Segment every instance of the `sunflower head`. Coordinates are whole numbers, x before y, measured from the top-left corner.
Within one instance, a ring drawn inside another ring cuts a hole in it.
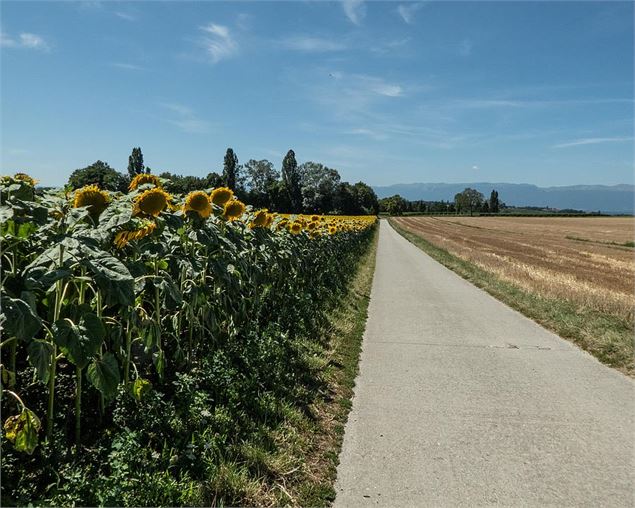
[[[135,198],[133,209],[133,216],[158,216],[168,205],[172,198],[172,196],[160,188],[153,188],[145,191]]]
[[[337,227],[335,226],[329,226],[328,231],[331,236],[337,232]]]
[[[313,221],[309,223],[308,222],[307,229],[310,231],[314,231],[319,226],[319,222],[315,221]]]
[[[18,180],[27,184],[31,186],[35,186],[38,181],[25,173],[17,172],[19,173],[15,173],[14,178],[16,180]]]
[[[233,199],[234,195],[233,191],[227,187],[221,187],[213,190],[211,194],[211,203],[222,208],[231,200]]]
[[[99,189],[96,185],[89,185],[75,191],[73,206],[77,208],[88,206],[88,209],[91,216],[98,217],[105,209],[107,207],[110,200],[108,193]]]
[[[295,235],[299,234],[302,230],[302,224],[298,221],[294,221],[289,227],[289,231],[293,234]]]
[[[268,223],[268,219],[269,215],[266,209],[262,209],[255,213],[254,218],[250,224],[250,228],[266,227]]]
[[[140,173],[135,176],[132,180],[129,186],[129,191],[135,190],[140,186],[144,184],[151,184],[157,187],[161,187],[161,182],[159,178],[155,175],[147,173]]]
[[[269,228],[273,222],[275,217],[275,214],[271,213],[267,213],[266,224],[265,222],[265,227]]]
[[[277,229],[280,230],[287,228],[289,220],[286,218],[282,218],[277,224]]]
[[[312,215],[311,217],[311,221],[314,222],[316,222],[320,220],[320,216],[318,215]]]
[[[232,199],[225,204],[224,209],[223,215],[226,219],[231,221],[236,219],[242,216],[245,212],[245,205],[240,201],[236,199]]]
[[[143,223],[141,227],[135,230],[126,230],[118,232],[115,236],[114,241],[116,247],[120,249],[124,247],[129,241],[142,238],[152,233],[157,227],[155,222],[151,220],[148,220]]]
[[[212,208],[210,197],[203,191],[193,191],[186,196],[184,205],[183,206],[183,213],[191,212],[195,212],[202,218],[206,218],[210,216]]]

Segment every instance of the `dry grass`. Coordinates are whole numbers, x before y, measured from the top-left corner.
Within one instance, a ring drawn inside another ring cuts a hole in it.
[[[502,279],[543,297],[564,299],[579,306],[610,314],[635,324],[635,261],[633,248],[614,245],[633,242],[635,222],[634,218],[531,218],[459,217],[455,218],[414,217],[394,219],[400,226],[421,236],[433,244],[494,274]]]
[[[635,324],[635,251],[625,246],[633,243],[634,218],[497,218],[489,217],[467,218],[445,218],[420,217],[416,218],[392,218],[391,222],[398,232],[438,261],[500,300],[563,337],[574,342],[603,362],[635,378],[634,328]]]

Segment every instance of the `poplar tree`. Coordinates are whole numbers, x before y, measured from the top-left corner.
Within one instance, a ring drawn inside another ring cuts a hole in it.
[[[281,172],[283,184],[291,205],[291,213],[298,213],[302,211],[301,177],[295,155],[294,150],[289,150],[283,160]]]
[[[489,209],[490,213],[499,213],[500,204],[499,203],[498,193],[496,190],[492,190],[491,193],[489,203]]]
[[[223,174],[223,184],[227,187],[233,190],[236,190],[239,169],[238,168],[238,159],[232,148],[228,148],[225,155],[224,159]]]
[[[128,174],[130,179],[134,178],[138,174],[144,173],[144,166],[143,155],[140,147],[132,148],[132,152],[129,157],[128,168]]]

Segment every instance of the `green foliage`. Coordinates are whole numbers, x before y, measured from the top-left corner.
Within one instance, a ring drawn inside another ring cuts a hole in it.
[[[143,159],[143,155],[140,147],[132,148],[132,152],[128,160],[128,174],[130,181],[138,174],[144,173],[145,168]],[[150,172],[149,169],[148,167],[148,172]]]
[[[38,443],[38,439],[37,434],[41,427],[39,418],[29,409],[23,408],[19,415],[11,416],[4,422],[4,434],[7,440],[13,443],[17,451],[29,454],[33,453]]]
[[[232,148],[228,148],[225,155],[224,160],[222,179],[225,186],[235,191],[238,189],[238,183],[240,179],[240,168],[238,162],[238,158]]]
[[[77,189],[85,186],[94,184],[105,190],[126,192],[128,184],[128,179],[104,162],[99,160],[94,163],[84,168],[74,170],[69,178],[68,182],[72,189]]]
[[[298,213],[302,211],[302,197],[301,176],[295,156],[295,152],[293,150],[289,150],[283,160],[282,165],[281,174],[283,185],[291,207],[289,211],[293,213]]]
[[[459,212],[469,211],[470,215],[472,215],[474,211],[481,209],[484,199],[483,194],[474,189],[467,188],[460,193],[456,194],[454,199],[456,210]]]
[[[380,203],[381,209],[386,211],[389,215],[398,216],[403,214],[407,207],[407,203],[405,199],[399,195],[395,195],[388,198],[383,198]]]
[[[490,196],[488,210],[482,210],[485,212],[495,213],[499,213],[500,209],[500,204],[499,200],[498,193],[496,190],[492,190]]]
[[[242,443],[278,427],[285,416],[281,406],[303,411],[320,391],[320,332],[369,242],[373,230],[348,231],[312,238],[306,233],[294,235],[274,229],[250,228],[248,220],[228,222],[216,213],[205,220],[194,220],[173,209],[162,211],[152,232],[117,249],[113,239],[123,231],[135,230],[144,223],[130,213],[137,191],[113,200],[96,221],[83,209],[74,209],[64,194],[46,192],[27,207],[17,198],[5,202],[2,262],[9,268],[2,281],[3,321],[8,335],[1,350],[3,390],[11,382],[26,404],[18,414],[14,400],[3,396],[2,411],[14,415],[2,444],[2,504],[90,505],[195,505],[215,503],[238,504],[251,498],[245,484],[257,483],[259,475]],[[44,436],[37,418],[41,418],[47,429]]]
[[[216,188],[224,185],[223,182],[222,176],[217,173],[208,173],[207,177],[185,176],[172,174],[169,172],[164,172],[159,175],[159,177],[167,180],[165,187],[169,192],[177,194],[186,194],[195,190]]]

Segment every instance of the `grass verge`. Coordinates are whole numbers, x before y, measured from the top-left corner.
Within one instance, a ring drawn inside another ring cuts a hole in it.
[[[506,304],[564,338],[573,342],[596,357],[602,362],[630,376],[635,377],[633,337],[633,329],[630,323],[615,316],[575,305],[565,300],[547,298],[531,293],[497,277],[493,274],[435,245],[423,238],[406,230],[393,221],[389,220],[392,227],[405,238],[436,260],[462,277]]]
[[[345,424],[349,414],[366,320],[375,263],[379,228],[376,228],[368,250],[360,260],[356,273],[349,286],[348,292],[334,311],[324,329],[323,348],[316,350],[314,359],[321,374],[318,384],[320,393],[307,408],[288,407],[280,409],[285,413],[284,423],[273,433],[269,432],[264,440],[245,443],[240,455],[249,459],[236,470],[228,471],[228,478],[224,478],[218,490],[225,491],[233,483],[238,498],[249,505],[268,506],[327,506],[335,499],[334,485]],[[262,473],[254,475],[254,470]]]

